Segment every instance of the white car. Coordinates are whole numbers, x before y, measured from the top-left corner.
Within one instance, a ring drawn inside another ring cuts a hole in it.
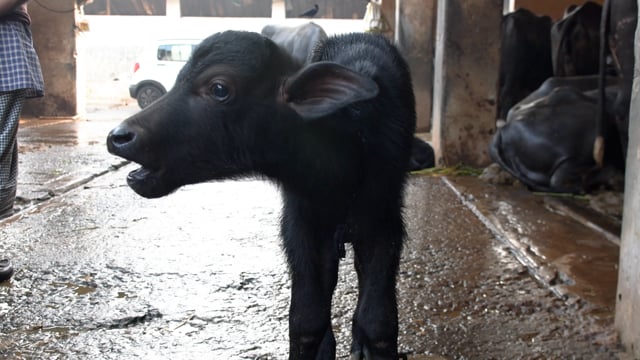
[[[136,99],[140,108],[144,108],[149,105],[170,90],[173,86],[180,70],[185,64],[190,57],[193,50],[201,41],[201,39],[166,39],[156,41],[150,46],[146,47],[140,56],[134,66],[133,73],[129,87],[129,93],[132,98]]]

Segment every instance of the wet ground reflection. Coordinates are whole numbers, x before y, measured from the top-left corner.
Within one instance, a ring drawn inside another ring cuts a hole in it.
[[[124,185],[124,176],[132,167],[124,167],[44,204],[40,209],[6,226],[0,225],[0,252],[13,259],[18,270],[10,284],[0,286],[0,353],[16,359],[65,358],[124,359],[167,358],[266,359],[286,359],[289,283],[277,233],[281,202],[276,187],[261,181],[210,183],[183,188],[171,196],[155,200],[143,200]],[[510,358],[564,358],[569,355],[579,358],[610,358],[614,351],[608,325],[591,321],[589,304],[562,301],[534,280],[503,243],[498,241],[439,178],[412,177],[408,190],[406,215],[410,238],[406,246],[399,276],[401,350],[410,354],[439,354],[451,359]],[[341,265],[340,280],[334,299],[334,330],[337,334],[339,359],[348,359],[350,320],[355,303],[357,287],[349,250]]]

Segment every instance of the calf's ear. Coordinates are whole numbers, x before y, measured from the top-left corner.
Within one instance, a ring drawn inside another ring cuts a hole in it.
[[[355,102],[372,98],[378,94],[378,86],[373,80],[345,67],[335,63],[327,62],[318,62],[307,66],[287,80],[282,91],[283,101],[306,120],[312,120],[329,114],[343,107]]]

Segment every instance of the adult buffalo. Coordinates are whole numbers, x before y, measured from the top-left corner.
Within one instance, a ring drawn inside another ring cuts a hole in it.
[[[289,27],[278,25],[267,25],[261,30],[261,34],[269,38],[288,52],[300,64],[304,64],[308,61],[309,57],[312,53],[314,48],[319,42],[327,39],[327,35],[323,28],[313,22],[309,22],[295,27]]]
[[[540,86],[545,80],[553,75],[553,70],[551,60],[551,48],[550,31],[552,22],[549,16],[537,16],[527,9],[521,8],[516,11],[503,16],[501,36],[501,59],[499,71],[499,78],[497,106],[497,120],[504,120],[510,108]]]
[[[535,92],[515,106],[509,114],[506,125],[499,129],[493,138],[489,148],[490,157],[504,169],[534,191],[553,192],[584,193],[601,186],[608,187],[613,174],[620,174],[623,167],[623,161],[620,147],[615,145],[617,138],[612,121],[607,122],[603,133],[610,145],[604,153],[604,167],[597,166],[593,156],[593,147],[595,139],[598,135],[597,120],[597,76],[585,78],[553,78],[544,83],[540,90]],[[618,90],[616,84],[608,87],[608,104],[612,104]],[[608,106],[607,119],[611,119],[612,109]]]
[[[602,45],[600,52],[600,76],[605,77],[605,64],[604,60],[607,49],[612,55],[614,68],[620,81],[620,90],[614,104],[614,116],[623,152],[626,158],[628,144],[629,112],[633,81],[634,63],[635,59],[634,54],[635,35],[638,13],[638,5],[636,0],[606,0],[602,17],[601,39]]]
[[[269,39],[255,33],[229,31],[208,37],[195,51],[178,76],[175,86],[161,99],[124,121],[109,133],[107,141],[109,152],[140,164],[141,168],[130,173],[127,179],[129,186],[140,195],[150,198],[165,196],[182,185],[206,181],[259,175],[278,183],[283,195],[281,232],[292,283],[291,304],[289,315],[290,359],[335,359],[335,341],[331,324],[331,301],[337,278],[339,261],[345,241],[353,244],[355,266],[359,281],[359,297],[353,320],[352,359],[397,359],[398,324],[395,285],[405,231],[402,215],[403,193],[415,126],[415,103],[408,66],[399,53],[384,37],[361,33],[330,38],[315,49],[308,65],[299,70],[293,58]]]
[[[551,30],[552,60],[554,76],[577,76],[598,74],[599,62],[600,26],[602,6],[594,2],[588,1],[583,4],[574,8],[561,20],[553,24]]]
[[[597,94],[597,90],[601,81],[598,75],[588,75],[586,76],[558,77],[550,77],[545,81],[534,91],[511,108],[507,114],[507,121],[517,118],[515,113],[522,112],[524,108],[535,106],[540,99],[548,96],[553,91],[558,88],[564,87],[568,87],[589,95]],[[605,86],[609,88],[609,95],[617,94],[619,87],[619,80],[613,76],[609,76],[605,78]]]

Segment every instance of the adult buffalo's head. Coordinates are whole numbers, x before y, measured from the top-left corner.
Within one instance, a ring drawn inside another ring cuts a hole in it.
[[[275,167],[287,153],[281,150],[295,138],[297,129],[312,120],[321,118],[350,103],[376,96],[378,89],[375,82],[337,64],[324,62],[312,64],[300,70],[288,54],[268,39],[256,33],[229,31],[212,35],[200,44],[179,74],[175,85],[168,93],[146,108],[124,121],[109,133],[107,143],[109,152],[139,164],[140,168],[129,173],[127,180],[129,186],[141,196],[152,198],[166,195],[183,185],[218,179],[240,177],[257,173],[266,174],[265,166]]]

